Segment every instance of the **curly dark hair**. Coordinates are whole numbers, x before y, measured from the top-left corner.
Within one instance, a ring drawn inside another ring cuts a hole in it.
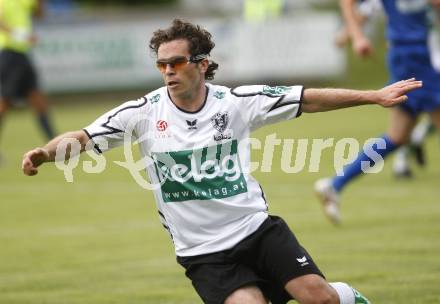
[[[189,51],[191,56],[197,56],[195,55],[205,54],[209,55],[215,44],[212,40],[212,36],[209,32],[198,25],[195,25],[189,22],[179,19],[174,19],[171,26],[166,29],[160,29],[154,32],[149,45],[152,52],[157,55],[160,45],[164,43],[179,39],[187,40],[189,44]],[[205,79],[210,80],[214,79],[215,72],[218,68],[218,64],[210,60],[208,68],[205,74]]]

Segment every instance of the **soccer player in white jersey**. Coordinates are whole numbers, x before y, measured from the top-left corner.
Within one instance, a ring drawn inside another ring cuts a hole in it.
[[[57,146],[63,139],[74,138],[80,142],[83,152],[91,139],[98,154],[123,143],[125,138],[133,138],[139,142],[141,153],[149,159],[148,173],[151,182],[159,186],[154,191],[160,218],[172,239],[177,257],[204,303],[286,303],[294,297],[299,303],[369,303],[367,299],[344,282],[328,283],[305,249],[299,243],[283,219],[268,214],[266,199],[259,183],[249,174],[250,148],[244,144],[250,132],[264,125],[298,117],[303,112],[319,112],[365,104],[377,104],[387,107],[406,101],[406,93],[422,86],[421,82],[412,79],[398,82],[377,91],[362,91],[339,89],[305,89],[301,86],[282,87],[254,86],[243,86],[231,89],[223,86],[209,84],[205,81],[213,79],[217,64],[208,58],[214,46],[210,33],[199,26],[176,19],[169,28],[156,31],[150,42],[150,48],[157,56],[157,64],[166,85],[137,100],[127,102],[105,114],[84,129],[63,134],[42,147],[31,150],[24,155],[22,166],[25,175],[36,175],[41,163],[54,161]]]

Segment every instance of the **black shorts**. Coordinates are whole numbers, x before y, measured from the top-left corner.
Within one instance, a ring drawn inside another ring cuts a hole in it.
[[[12,102],[16,99],[27,98],[30,92],[38,87],[37,76],[32,63],[26,54],[21,53],[6,49],[0,52],[0,92],[2,97]]]
[[[232,249],[215,253],[190,257],[177,257],[177,261],[186,269],[186,276],[190,278],[195,289],[204,302],[208,304],[223,304],[226,299],[234,290],[247,285],[257,285],[272,304],[284,304],[293,298],[286,291],[284,287],[291,279],[308,274],[315,274],[324,277],[307,252],[299,243],[287,225],[281,218],[274,216],[269,216],[255,232],[240,242]]]

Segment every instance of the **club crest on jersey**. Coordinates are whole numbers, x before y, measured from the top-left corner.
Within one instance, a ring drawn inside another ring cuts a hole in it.
[[[211,117],[211,121],[213,125],[214,128],[221,133],[223,133],[226,129],[229,122],[229,117],[227,112],[222,112],[224,113],[217,113]]]
[[[229,139],[232,137],[230,133],[232,132],[227,132],[227,134],[224,134],[228,126],[229,121],[229,117],[227,112],[219,113],[221,112],[217,113],[211,117],[211,122],[213,126],[219,133],[220,134],[214,135],[214,140],[219,141],[225,139]]]

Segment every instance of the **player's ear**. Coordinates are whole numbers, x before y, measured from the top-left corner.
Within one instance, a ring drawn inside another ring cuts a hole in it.
[[[209,60],[207,59],[203,59],[200,63],[199,61],[199,66],[200,70],[202,73],[206,73],[207,70],[209,65]]]

